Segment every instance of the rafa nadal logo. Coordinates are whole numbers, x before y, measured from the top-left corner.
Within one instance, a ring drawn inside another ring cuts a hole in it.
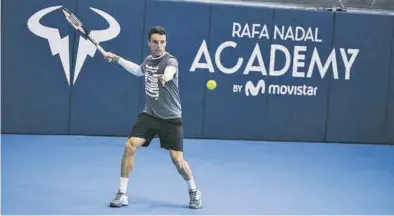
[[[58,29],[45,26],[40,23],[40,20],[46,15],[62,7],[61,4],[60,6],[56,6],[45,8],[37,12],[30,17],[27,23],[29,30],[36,35],[40,37],[48,40],[49,45],[51,52],[53,56],[59,55],[67,80],[69,85],[71,85],[70,78],[70,66],[69,37],[68,35],[62,38],[61,37]],[[92,30],[90,34],[98,43],[111,40],[118,36],[120,32],[120,25],[112,16],[107,13],[95,8],[90,7],[90,9],[104,18],[108,22],[109,26],[107,29],[101,30]],[[80,73],[87,56],[93,57],[97,49],[91,42],[81,36],[80,36],[75,67],[73,83],[74,85]]]

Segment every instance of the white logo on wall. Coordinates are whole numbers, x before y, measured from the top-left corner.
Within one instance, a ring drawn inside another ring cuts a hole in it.
[[[68,35],[63,38],[61,38],[60,34],[58,29],[45,26],[40,23],[40,20],[46,15],[62,7],[61,4],[60,6],[56,6],[45,8],[37,12],[30,17],[27,23],[29,30],[36,35],[40,37],[48,40],[50,50],[53,56],[59,55],[61,63],[69,85],[71,85],[70,77],[70,62],[69,39]],[[120,31],[120,25],[112,16],[107,13],[95,8],[90,7],[90,9],[104,18],[108,22],[109,26],[107,29],[101,30],[93,30],[89,33],[98,43],[108,41],[113,39],[119,35]],[[87,56],[93,57],[95,54],[97,49],[91,42],[80,36],[74,73],[74,78],[72,84],[75,84],[83,66]]]
[[[247,38],[251,40],[257,40],[247,59],[240,55],[234,62],[224,64],[222,60],[222,52],[232,52],[237,53],[237,46],[242,47],[243,44],[230,40],[222,42],[213,53],[214,58],[211,57],[206,41],[203,40],[189,70],[193,72],[199,69],[207,70],[211,73],[215,73],[216,68],[226,75],[232,75],[236,73],[242,73],[242,75],[247,75],[252,72],[261,74],[261,80],[248,81],[244,84],[233,84],[233,92],[245,92],[245,96],[256,96],[260,94],[293,95],[294,96],[316,96],[318,93],[318,86],[308,85],[283,85],[279,83],[271,83],[267,85],[263,78],[268,76],[273,77],[287,76],[291,75],[291,80],[302,79],[309,79],[317,76],[324,79],[329,73],[334,80],[342,79],[350,81],[352,69],[360,50],[359,49],[336,47],[330,48],[327,58],[323,58],[320,52],[328,49],[310,45],[296,44],[308,42],[315,44],[324,43],[319,33],[319,28],[295,26],[274,25],[273,32],[268,31],[273,28],[257,23],[250,24],[248,23],[243,24],[236,22],[232,22],[231,38]],[[261,40],[273,41],[268,50],[260,49]],[[290,41],[294,43],[291,47],[275,43],[278,41]],[[263,59],[263,52],[268,52],[269,59]],[[284,61],[277,61],[278,56],[284,57]],[[345,68],[342,72],[339,67],[340,63]],[[328,41],[327,47],[331,47],[331,41]],[[308,54],[307,50],[311,50]]]
[[[268,85],[268,89],[266,86],[265,81],[261,79],[261,80],[258,81],[256,85],[251,81],[247,81],[245,85],[245,95],[248,96],[256,96],[260,94],[265,94],[265,93],[277,95],[283,95],[306,96],[316,96],[318,87],[305,85],[280,85],[274,84]],[[242,89],[243,85],[234,85],[233,88],[233,93],[242,92]]]
[[[264,94],[265,92],[265,81],[263,80],[259,80],[256,86],[254,85],[252,81],[250,81],[246,82],[245,87],[245,92],[246,96],[252,95],[255,96],[259,94],[259,93]]]

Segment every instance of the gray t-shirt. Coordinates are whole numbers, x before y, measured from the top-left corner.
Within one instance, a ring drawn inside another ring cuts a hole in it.
[[[182,113],[181,109],[181,105],[179,92],[178,85],[179,74],[178,69],[178,62],[176,58],[170,54],[166,53],[161,57],[157,58],[153,58],[151,55],[146,57],[144,61],[141,65],[142,72],[144,73],[145,79],[145,84],[146,104],[143,110],[143,112],[147,113],[154,116],[164,119],[168,119],[181,118]],[[165,68],[170,65],[177,67],[177,71],[172,79],[165,83],[164,87],[158,78],[158,75],[164,74]]]

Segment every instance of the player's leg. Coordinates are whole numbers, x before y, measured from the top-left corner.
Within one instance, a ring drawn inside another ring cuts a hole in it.
[[[188,185],[190,199],[189,204],[189,208],[200,208],[202,205],[202,199],[201,192],[197,189],[191,169],[189,163],[184,159],[183,150],[183,128],[182,123],[180,119],[176,119],[174,120],[168,120],[162,121],[160,129],[158,133],[160,139],[161,147],[169,150],[170,157],[177,170],[182,177]]]
[[[123,193],[127,193],[127,187],[128,179],[134,165],[134,160],[137,149],[139,147],[146,143],[146,139],[138,137],[133,137],[129,138],[125,144],[125,145],[121,161],[121,178],[119,191]]]
[[[145,139],[137,137],[131,137],[126,141],[121,161],[121,173],[119,189],[114,199],[110,201],[110,206],[113,207],[118,207],[127,206],[128,204],[127,189],[128,183],[128,179],[134,165],[134,159],[135,153],[138,147],[142,146],[146,141]]]
[[[177,170],[182,177],[187,183],[189,191],[190,200],[189,203],[189,207],[197,209],[202,207],[202,196],[201,191],[197,189],[192,172],[192,171],[188,162],[184,159],[182,151],[173,150],[169,150],[170,156],[171,159]]]
[[[170,157],[178,172],[187,183],[189,188],[189,190],[195,190],[197,189],[195,184],[191,169],[188,162],[184,159],[182,151],[170,150],[169,151]]]
[[[137,121],[133,127],[131,134],[125,144],[121,161],[121,170],[120,183],[118,192],[115,197],[110,203],[110,207],[119,207],[128,205],[127,189],[129,177],[134,165],[134,160],[137,149],[142,146],[148,146],[150,142],[155,136],[155,122],[150,118],[144,114],[141,114],[137,120]]]

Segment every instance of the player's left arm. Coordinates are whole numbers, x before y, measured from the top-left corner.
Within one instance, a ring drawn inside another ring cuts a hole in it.
[[[172,79],[178,71],[178,63],[176,59],[174,58],[170,58],[169,60],[168,58],[168,63],[163,74],[160,78],[161,83],[164,85],[164,84]]]

